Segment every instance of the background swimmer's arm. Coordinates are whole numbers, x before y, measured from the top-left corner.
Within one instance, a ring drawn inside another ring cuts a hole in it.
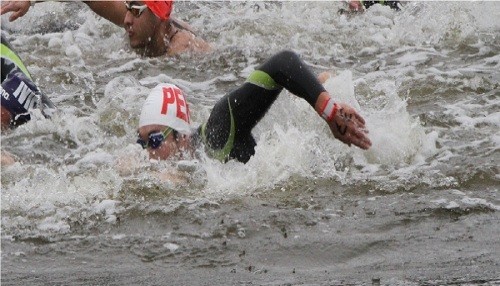
[[[2,1],[2,3],[0,7],[0,15],[2,15],[9,12],[14,12],[10,15],[9,20],[10,22],[14,21],[19,18],[25,15],[28,11],[31,5],[31,1]]]
[[[127,10],[123,2],[124,1],[83,1],[86,5],[98,15],[102,17],[119,26],[123,26],[124,21]]]
[[[97,14],[102,17],[106,19],[119,26],[123,26],[124,19],[127,11],[123,2],[111,1],[82,1],[92,10]],[[10,12],[14,12],[9,16],[9,21],[14,21],[19,18],[25,15],[29,10],[31,5],[31,1],[2,1],[0,8],[0,15]],[[45,2],[43,1],[35,1],[38,2]]]

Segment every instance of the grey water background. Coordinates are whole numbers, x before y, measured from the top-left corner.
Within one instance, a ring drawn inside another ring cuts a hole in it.
[[[94,15],[81,3],[37,3],[24,18],[10,24],[2,15],[2,28],[38,83],[59,108],[51,120],[44,119],[38,111],[31,122],[1,136],[2,149],[17,157],[17,164],[1,167],[1,281],[3,285],[490,285],[500,284],[500,202],[499,198],[500,94],[500,4],[496,2],[407,2],[399,13],[377,5],[362,15],[350,16],[336,14],[343,2],[176,2],[175,12],[214,45],[214,53],[200,57],[144,58],[130,50],[123,30]],[[215,100],[240,84],[254,67],[284,47],[298,52],[315,72],[330,71],[337,76],[324,85],[335,97],[355,105],[367,120],[373,147],[369,152],[347,147],[335,140],[310,106],[284,92],[254,132],[258,144],[256,156],[245,165],[234,162],[223,164],[207,158],[178,162],[150,162],[135,141],[138,115],[149,90],[160,82],[174,82],[186,91],[196,125],[206,119]]]

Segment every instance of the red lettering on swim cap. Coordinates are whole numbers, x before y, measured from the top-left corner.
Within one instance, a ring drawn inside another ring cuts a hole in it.
[[[170,103],[176,105],[175,111],[176,109],[176,117],[189,123],[190,122],[189,115],[189,110],[188,105],[181,90],[176,87],[163,87],[163,102],[162,107],[161,114],[167,115],[169,108]]]
[[[145,3],[152,12],[158,17],[162,20],[168,20],[170,17],[171,12],[173,8],[173,0],[168,0],[170,1],[145,1]]]

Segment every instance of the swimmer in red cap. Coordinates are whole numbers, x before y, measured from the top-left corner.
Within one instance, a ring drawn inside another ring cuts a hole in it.
[[[137,50],[146,56],[176,55],[185,52],[203,53],[211,50],[210,45],[195,34],[187,24],[171,17],[173,6],[173,0],[167,1],[82,1],[86,4],[96,13],[101,16],[116,24],[124,27],[128,34],[131,47]],[[13,12],[9,19],[11,21],[23,16],[28,10],[32,2],[37,1],[2,1],[0,12],[1,15],[8,12]]]
[[[190,30],[186,29],[176,21],[170,19],[170,15],[173,7],[173,1],[147,1],[143,2],[137,1],[131,1],[124,4],[127,10],[124,20],[124,25],[129,37],[131,47],[135,49],[142,49],[147,56],[157,56],[166,54],[170,55],[174,55],[188,50],[193,51],[205,51],[209,50],[208,44],[204,41],[197,37]]]

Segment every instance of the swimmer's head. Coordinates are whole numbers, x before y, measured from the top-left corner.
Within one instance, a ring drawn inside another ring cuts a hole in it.
[[[178,156],[182,157],[186,150],[189,150],[189,135],[191,131],[190,124],[190,118],[188,105],[182,92],[177,86],[169,84],[159,84],[152,90],[143,106],[139,122],[138,137],[137,143],[147,150],[151,159],[160,160],[165,160],[174,156]]]
[[[160,125],[172,128],[173,129],[180,133],[187,134],[191,133],[189,108],[183,92],[176,86],[172,84],[159,84],[151,91],[144,104],[141,113],[139,123],[139,128],[149,125]]]

